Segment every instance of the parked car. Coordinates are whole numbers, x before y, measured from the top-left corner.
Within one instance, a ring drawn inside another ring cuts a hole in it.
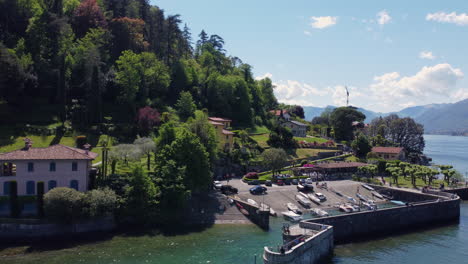
[[[227,195],[232,194],[236,194],[238,193],[238,189],[230,185],[222,185],[220,189],[222,193]]]
[[[266,193],[267,189],[268,188],[258,185],[256,186],[255,186],[249,189],[250,193],[254,195],[261,194],[262,194]]]
[[[291,183],[294,185],[298,185],[299,181],[297,179],[293,179]]]
[[[219,181],[214,181],[213,184],[215,189],[219,190],[220,188],[221,190],[222,185],[223,184]]]
[[[260,181],[258,180],[250,180],[252,181],[248,181],[248,185],[256,185],[260,184]]]
[[[250,172],[246,174],[242,177],[245,179],[258,179],[258,173],[256,172]]]
[[[285,185],[291,185],[291,180],[287,178],[287,179],[284,180]]]
[[[305,181],[306,183],[310,184],[314,183],[313,182],[311,178],[307,178]]]
[[[304,184],[305,184],[305,179],[301,178],[300,180],[299,178],[299,183]]]
[[[266,186],[272,186],[272,181],[270,180],[266,180],[265,183]]]
[[[284,185],[284,181],[283,180],[279,180],[275,183],[279,186],[283,186]]]

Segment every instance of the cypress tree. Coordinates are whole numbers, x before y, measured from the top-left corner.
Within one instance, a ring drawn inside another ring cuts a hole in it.
[[[14,218],[18,218],[20,214],[20,209],[18,197],[17,192],[17,182],[15,181],[11,181],[9,185],[10,201],[10,209],[11,217]]]

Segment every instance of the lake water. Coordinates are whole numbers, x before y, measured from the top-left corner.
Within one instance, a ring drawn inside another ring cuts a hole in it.
[[[0,263],[4,264],[17,263],[40,263],[44,264],[55,263],[66,264],[85,263],[89,264],[114,263],[136,264],[141,263],[167,264],[216,263],[226,264],[235,263],[253,263],[256,254],[258,263],[262,263],[261,254],[265,245],[274,246],[281,243],[281,235],[280,230],[283,220],[277,219],[271,221],[271,231],[265,232],[252,225],[218,225],[200,232],[196,232],[185,235],[171,236],[117,236],[111,239],[100,242],[75,246],[68,246],[64,245],[59,249],[31,253],[9,257],[0,257]],[[468,263],[468,203],[462,203],[461,209],[460,223],[452,225],[364,242],[342,245],[335,247],[334,256],[330,263],[351,264],[375,263],[380,264],[422,263],[451,264]],[[426,153],[431,156],[436,164],[452,164],[458,170],[462,172],[468,171],[468,137],[434,136],[426,136]]]

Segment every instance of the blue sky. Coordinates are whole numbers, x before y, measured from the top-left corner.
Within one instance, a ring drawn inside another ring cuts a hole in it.
[[[151,2],[165,10],[167,14],[180,14],[191,29],[195,39],[202,28],[209,34],[218,34],[224,38],[229,55],[236,56],[253,66],[255,77],[269,76],[276,85],[275,93],[281,102],[311,106],[344,105],[346,101],[344,85],[350,89],[350,104],[380,112],[397,111],[407,106],[454,102],[468,98],[468,82],[465,76],[468,72],[468,1],[370,1],[354,1],[350,0],[334,1],[293,0],[287,1],[267,0],[161,0]]]

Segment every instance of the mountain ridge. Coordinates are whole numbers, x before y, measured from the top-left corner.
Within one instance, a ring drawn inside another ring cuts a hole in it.
[[[426,133],[437,134],[468,135],[468,98],[454,103],[432,104],[408,107],[396,112],[391,112],[387,113],[377,112],[363,108],[358,107],[358,110],[365,114],[366,118],[365,122],[369,123],[375,118],[382,116],[382,118],[391,114],[396,114],[401,117],[411,117],[417,122],[423,124]],[[309,121],[318,116],[327,108],[336,108],[336,106],[317,107],[311,106],[304,106],[305,119]]]

